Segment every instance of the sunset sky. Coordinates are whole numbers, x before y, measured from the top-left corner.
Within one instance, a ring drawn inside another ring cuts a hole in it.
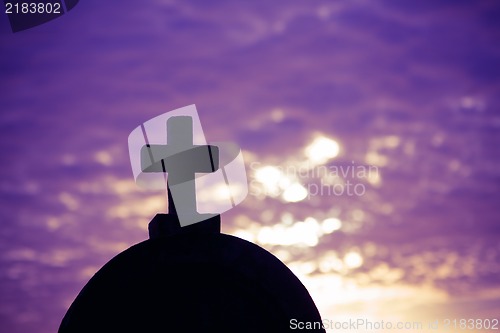
[[[392,322],[421,322],[426,326],[414,332],[433,332],[425,325],[438,319],[441,330],[445,319],[500,319],[500,3],[496,1],[424,1],[368,0],[336,1],[308,0],[206,1],[154,0],[146,2],[82,0],[72,11],[48,23],[13,34],[5,14],[0,14],[0,156],[0,331],[12,333],[54,333],[71,302],[93,274],[116,254],[148,238],[147,227],[154,214],[167,211],[164,191],[148,191],[135,185],[128,154],[128,134],[143,122],[171,110],[195,103],[207,141],[234,141],[241,147],[248,177],[249,195],[242,204],[222,215],[222,232],[252,241],[278,256],[306,285],[323,318],[340,322],[352,319]]]

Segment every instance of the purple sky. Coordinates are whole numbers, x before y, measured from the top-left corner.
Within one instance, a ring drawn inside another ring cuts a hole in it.
[[[281,186],[277,194],[264,196],[249,195],[243,204],[223,215],[223,231],[253,240],[285,261],[299,276],[310,291],[325,319],[363,318],[423,321],[450,318],[498,318],[500,313],[500,85],[500,4],[496,1],[254,1],[250,2],[157,0],[148,2],[83,0],[70,12],[52,22],[12,35],[5,15],[0,15],[0,89],[1,93],[0,244],[0,331],[44,333],[55,332],[67,308],[88,279],[115,254],[147,238],[147,224],[157,211],[165,211],[166,203],[163,193],[143,191],[134,184],[128,158],[127,137],[131,130],[152,117],[186,105],[196,104],[208,141],[236,141],[243,149],[251,189],[259,189],[258,169],[289,170],[307,161],[304,151],[318,137],[337,141],[340,153],[312,170],[375,166],[379,172],[370,179],[350,178],[366,190],[361,196],[334,195],[325,191],[296,202],[286,202],[283,196],[290,184]],[[310,190],[327,178],[312,172],[297,179],[286,171],[282,178]],[[332,232],[310,230],[326,225],[323,220],[341,222],[341,228]],[[329,177],[335,184],[349,180]]]

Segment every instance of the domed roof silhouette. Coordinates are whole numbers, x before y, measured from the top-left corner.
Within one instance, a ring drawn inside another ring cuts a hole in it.
[[[290,319],[307,322],[320,322],[321,318],[309,293],[296,276],[277,258],[259,246],[236,237],[220,233],[220,216],[186,227],[172,224],[171,216],[160,214],[150,224],[150,239],[129,248],[112,259],[93,276],[74,301],[63,320],[59,329],[59,333],[82,332],[276,332],[298,331],[290,329]],[[308,332],[324,332],[324,330],[308,330]]]

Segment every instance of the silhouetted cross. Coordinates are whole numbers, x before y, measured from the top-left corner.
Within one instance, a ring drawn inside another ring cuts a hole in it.
[[[173,116],[167,120],[167,145],[158,145],[148,144],[142,147],[141,152],[141,167],[144,172],[159,172],[168,173],[167,189],[168,193],[169,215],[186,216],[198,215],[196,204],[196,200],[195,173],[210,173],[218,170],[218,147],[210,145],[193,145],[193,129],[192,118],[189,116]]]

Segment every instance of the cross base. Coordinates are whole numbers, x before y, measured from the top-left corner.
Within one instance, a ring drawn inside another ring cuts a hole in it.
[[[221,224],[220,215],[208,214],[199,214],[202,218],[200,222],[182,227],[181,226],[177,215],[169,214],[157,214],[149,224],[148,227],[150,239],[172,236],[172,235],[195,232],[196,233],[220,233],[221,229]]]

